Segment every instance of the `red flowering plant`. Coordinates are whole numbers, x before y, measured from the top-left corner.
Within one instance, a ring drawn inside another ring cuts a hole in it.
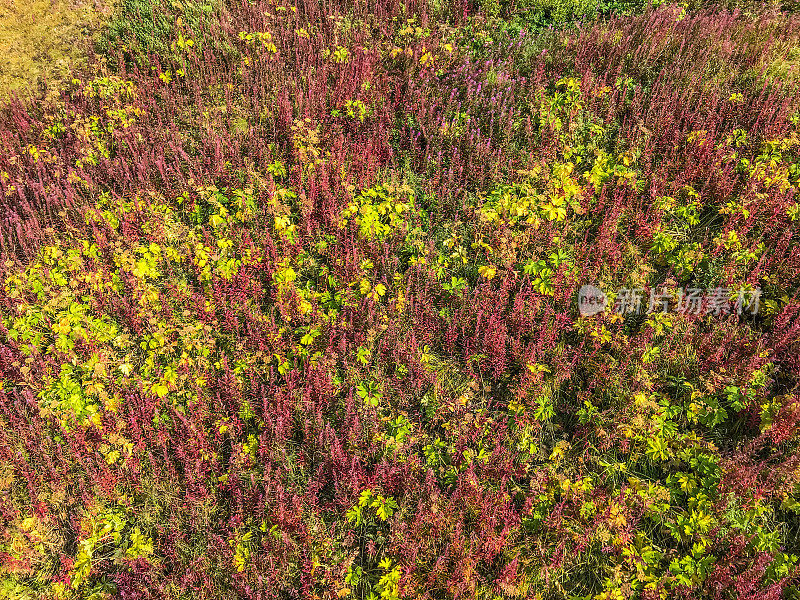
[[[746,12],[667,5],[551,30],[578,10],[452,2],[280,3],[260,0],[242,3],[123,3],[95,50],[93,68],[78,72],[59,96],[5,104],[0,123],[0,317],[0,587],[11,598],[78,598],[793,598],[798,588],[799,465],[798,140],[797,17],[762,7]],[[576,299],[585,284],[604,293],[605,309],[586,315]],[[704,291],[693,312],[688,290]],[[597,5],[594,15],[620,12]]]

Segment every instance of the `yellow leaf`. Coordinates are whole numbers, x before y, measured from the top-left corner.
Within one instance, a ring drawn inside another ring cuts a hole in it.
[[[120,401],[119,397],[113,396],[115,397],[108,398],[105,403],[105,408],[111,412],[117,412],[120,406]]]
[[[71,331],[71,327],[70,322],[68,317],[65,317],[60,320],[58,324],[53,327],[53,330],[57,333],[66,335]]]
[[[490,280],[494,278],[496,274],[496,269],[492,266],[486,265],[479,267],[479,275],[483,277]]]

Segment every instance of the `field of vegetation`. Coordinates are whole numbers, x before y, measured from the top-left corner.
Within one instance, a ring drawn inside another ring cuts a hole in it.
[[[800,590],[800,18],[793,3],[611,0],[231,0],[121,0],[54,93],[23,93],[0,106],[0,595],[16,599],[276,599],[799,600]],[[580,310],[580,289],[590,284],[606,292],[607,309],[590,315]],[[630,290],[642,294],[642,310],[632,310]],[[711,289],[688,311],[688,296]]]

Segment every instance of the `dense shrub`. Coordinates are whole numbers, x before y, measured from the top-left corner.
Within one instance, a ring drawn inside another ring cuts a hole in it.
[[[6,105],[0,128],[0,556],[2,593],[15,598],[642,598],[797,598],[800,545],[800,301],[800,204],[800,99],[796,57],[800,19],[771,9],[753,14],[667,5],[615,18],[627,5],[594,5],[606,18],[567,29],[534,28],[500,9],[453,3],[236,1],[214,6],[123,3],[90,70],[75,75],[60,97]],[[627,287],[667,303],[668,312],[579,314],[577,291],[590,282],[614,295]],[[676,310],[686,288],[717,289],[704,314]],[[537,27],[576,18],[575,5],[549,5]],[[759,289],[760,304],[738,312],[734,291]]]

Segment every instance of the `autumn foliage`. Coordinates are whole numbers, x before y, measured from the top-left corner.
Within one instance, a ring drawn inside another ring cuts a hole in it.
[[[212,4],[124,1],[84,70],[75,72],[59,97],[6,104],[0,116],[0,590],[10,598],[592,599],[797,599],[800,546],[800,202],[800,16],[773,8],[636,6],[617,12],[594,5],[582,24],[544,7],[526,21],[524,6],[441,0],[355,2],[232,0]],[[583,284],[664,292],[669,311],[580,316],[576,297]],[[676,295],[685,288],[761,291],[759,310],[708,313],[676,311]]]

